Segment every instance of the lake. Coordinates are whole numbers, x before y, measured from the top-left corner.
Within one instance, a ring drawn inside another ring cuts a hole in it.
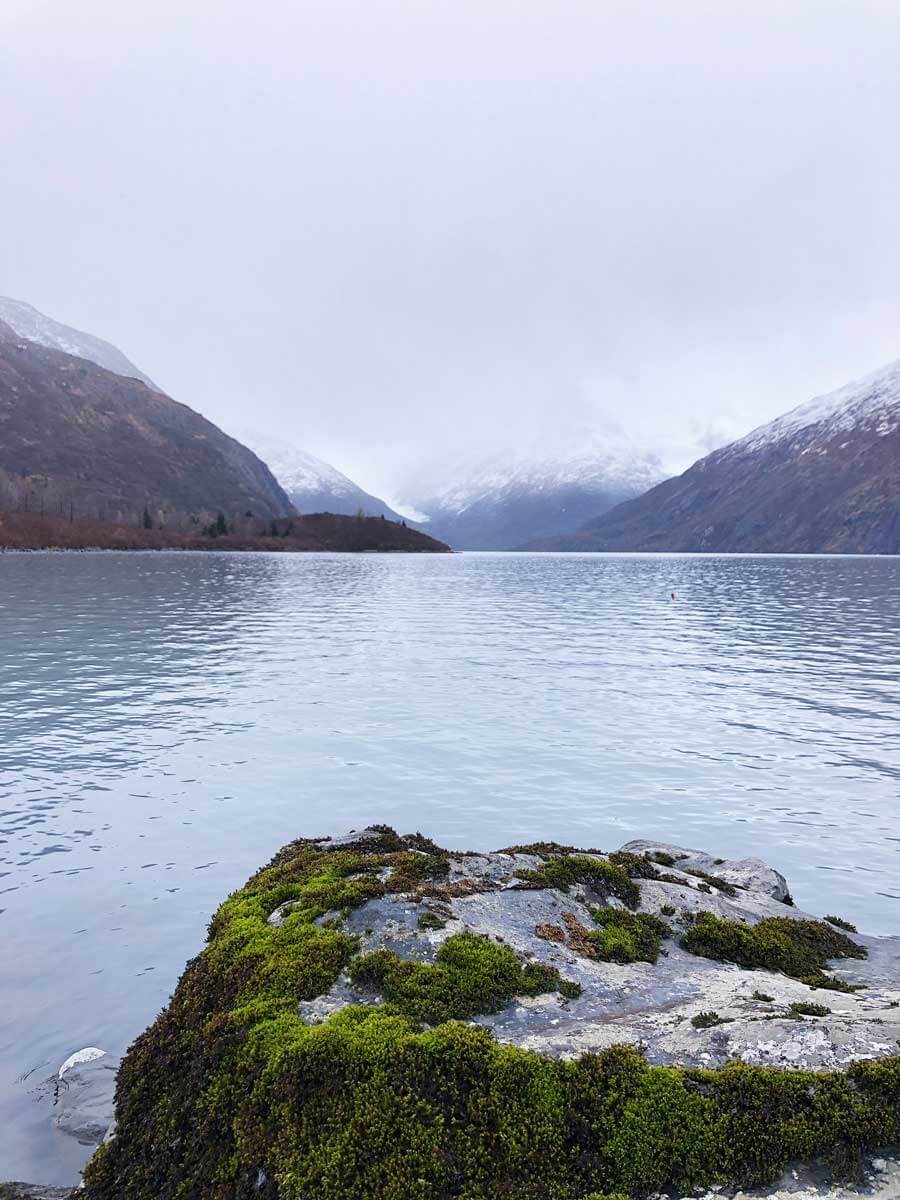
[[[900,559],[873,558],[467,554],[454,556],[135,554],[0,555],[0,926],[3,990],[0,1008],[0,1178],[73,1183],[87,1152],[52,1128],[45,1080],[71,1051],[90,1044],[120,1053],[165,1003],[186,960],[199,949],[215,905],[291,838],[383,822],[423,832],[451,848],[491,848],[544,838],[611,848],[640,835],[707,849],[723,857],[760,856],[786,873],[799,906],[844,916],[871,933],[900,931]]]

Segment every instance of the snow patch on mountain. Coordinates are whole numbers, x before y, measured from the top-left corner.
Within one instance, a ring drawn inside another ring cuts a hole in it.
[[[436,486],[421,485],[404,493],[411,505],[430,513],[439,511],[460,515],[477,503],[488,501],[501,501],[522,494],[556,493],[571,489],[602,492],[617,491],[635,495],[655,485],[664,475],[659,459],[651,455],[643,455],[628,447],[618,447],[612,450],[593,449],[568,457],[537,459],[510,452],[495,455],[476,464],[458,464],[456,473],[445,482]]]
[[[743,438],[720,451],[716,457],[735,454],[751,454],[784,441],[797,441],[797,451],[817,449],[827,445],[838,435],[857,429],[872,429],[881,437],[900,430],[900,359],[882,368],[827,394],[812,399],[766,425],[759,427]]]
[[[253,431],[243,431],[236,436],[262,458],[288,494],[301,495],[305,493],[328,492],[336,496],[353,497],[363,490],[344,474],[328,463],[305,451],[282,440]]]
[[[254,430],[243,429],[236,436],[265,462],[300,513],[322,511],[354,516],[360,509],[366,514],[399,521],[403,516],[381,498],[370,494],[334,466],[310,453],[280,438]]]
[[[88,360],[116,374],[139,380],[155,391],[159,390],[150,378],[143,373],[123,354],[114,346],[100,338],[68,326],[47,316],[29,304],[7,297],[0,297],[0,320],[8,325],[16,335],[35,344]]]

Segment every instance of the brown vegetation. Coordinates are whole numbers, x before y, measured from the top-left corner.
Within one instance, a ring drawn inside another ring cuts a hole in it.
[[[98,549],[121,550],[188,550],[239,551],[448,552],[448,547],[424,534],[398,523],[377,518],[340,516],[326,513],[302,515],[263,523],[246,517],[234,522],[220,520],[190,532],[180,530],[108,523],[92,519],[23,512],[0,512],[0,548],[7,550],[77,550]],[[217,532],[224,525],[226,532]]]

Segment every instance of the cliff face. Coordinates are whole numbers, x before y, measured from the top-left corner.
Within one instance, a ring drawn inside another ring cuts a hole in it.
[[[532,549],[610,551],[693,551],[900,554],[900,365],[899,361],[836,392],[814,400],[699,461],[680,477],[665,481],[638,498],[625,502],[568,536],[532,543]]]
[[[146,508],[153,522],[187,529],[221,512],[231,517],[251,513],[258,518],[278,517],[293,512],[290,501],[262,460],[199,414],[136,379],[124,377],[83,358],[25,340],[0,321],[0,509],[71,515],[128,524],[140,521]]]

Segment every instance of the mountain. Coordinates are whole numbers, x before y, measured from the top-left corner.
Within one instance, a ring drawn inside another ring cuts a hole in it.
[[[364,513],[398,522],[404,519],[379,498],[368,493],[330,464],[290,444],[254,431],[240,431],[241,440],[264,459],[298,511],[302,513],[326,512],[355,516],[361,508]]]
[[[681,476],[666,481],[597,518],[572,535],[532,543],[529,548],[566,550],[842,553],[900,553],[900,360],[866,377],[809,402],[699,461]]]
[[[156,385],[114,346],[101,339],[65,325],[45,315],[27,303],[5,297],[0,297],[0,321],[6,324],[21,338],[45,347],[86,359],[117,374],[140,380],[150,388],[157,390]]]
[[[6,324],[0,322],[0,509],[44,512],[125,523],[141,521],[146,510],[153,523],[189,528],[221,513],[231,518],[251,512],[257,520],[292,514],[292,504],[267,467],[252,452],[197,413],[135,378],[125,377],[78,356],[25,340]]]
[[[471,467],[459,466],[454,478],[439,488],[414,487],[408,494],[410,507],[428,520],[420,526],[459,549],[488,550],[513,550],[529,540],[574,531],[588,519],[643,491],[659,480],[663,473],[657,461],[626,446],[588,450],[576,458],[532,459],[511,455],[498,456]]]

